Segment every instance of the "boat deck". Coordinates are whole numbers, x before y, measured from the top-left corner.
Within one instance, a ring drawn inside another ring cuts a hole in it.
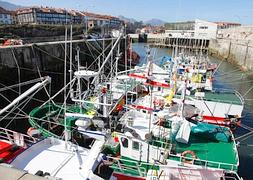
[[[70,180],[73,179],[85,179],[89,177],[92,173],[91,169],[95,162],[93,158],[97,159],[98,152],[102,146],[102,144],[95,144],[97,141],[94,144],[94,150],[92,146],[91,150],[80,147],[78,147],[78,151],[75,146],[71,147],[67,150],[65,147],[65,142],[61,140],[53,138],[47,138],[35,144],[29,148],[17,157],[11,164],[16,168],[27,171],[28,173],[35,174],[39,170],[44,172],[48,172],[51,176]]]
[[[226,142],[213,142],[207,139],[201,138],[194,135],[190,135],[190,140],[188,144],[184,144],[176,142],[176,148],[177,156],[179,153],[179,157],[184,151],[190,150],[193,151],[196,155],[197,159],[194,162],[194,164],[199,165],[205,165],[209,167],[226,169],[231,170],[237,170],[238,160],[237,152],[236,149],[235,145],[233,141],[228,143]],[[171,156],[168,158],[176,160],[181,160],[181,159],[175,156]],[[204,162],[207,161],[209,162]]]
[[[205,99],[207,100],[218,101],[226,103],[231,103],[235,104],[242,105],[242,99],[236,94],[232,92],[214,92],[208,91],[206,92],[205,93]]]

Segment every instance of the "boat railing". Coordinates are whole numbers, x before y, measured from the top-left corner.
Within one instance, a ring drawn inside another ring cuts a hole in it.
[[[240,100],[240,103],[243,104],[244,104],[244,99],[242,95],[237,91],[236,90],[224,89],[213,89],[212,92],[228,93],[232,93],[236,95]],[[226,99],[227,100],[222,100],[214,98],[208,97],[209,98],[205,97],[201,97],[195,96],[195,98],[202,99],[208,101],[213,101],[221,103],[229,103],[234,104],[234,103],[238,104],[238,101],[234,100],[230,100]],[[189,99],[194,99],[191,97],[189,97]]]
[[[165,149],[169,149],[170,151],[172,144],[171,146],[171,142],[167,142],[162,140],[158,140],[152,139],[150,142],[150,144],[154,146],[158,146]]]
[[[229,172],[225,172],[225,179],[228,180],[243,180],[243,178],[242,178],[234,171],[227,171]]]
[[[237,165],[228,163],[224,163],[215,161],[212,161],[200,159],[190,157],[186,157],[179,155],[171,154],[170,152],[169,157],[170,158],[171,156],[173,160],[177,160],[183,163],[186,163],[196,165],[204,166],[206,168],[211,168],[224,169],[233,171],[237,170]],[[187,163],[186,161],[187,159]]]
[[[20,146],[25,147],[30,145],[38,141],[37,140],[37,139],[33,137],[29,136],[25,134],[20,133],[4,128],[0,127],[0,139],[10,141],[8,142],[14,143]]]
[[[107,158],[113,161],[114,162],[113,169],[123,172],[128,173],[130,173],[126,171],[132,171],[130,172],[135,173],[142,177],[147,175],[148,170],[154,169],[152,170],[157,170],[159,166],[163,166],[164,167],[169,166],[165,164],[160,164],[159,161],[154,161],[154,163],[150,163],[133,160],[107,156]],[[187,156],[187,160],[190,159],[192,159],[192,164],[195,165],[200,165],[200,164],[197,164],[193,161],[204,162],[204,164],[201,164],[203,166],[206,168],[209,167],[211,168],[224,169],[224,165],[229,166],[231,166],[231,171],[227,171],[234,174],[234,176],[230,176],[226,175],[226,178],[238,180],[242,180],[234,170],[236,170],[235,165],[227,163],[222,163],[211,161],[210,161],[195,159],[188,157]],[[208,166],[212,163],[213,164],[217,164],[217,167],[212,166]],[[180,160],[182,162],[183,157],[181,155]],[[176,155],[168,154],[171,156],[175,156]],[[207,164],[210,163],[209,165]]]
[[[137,173],[141,176],[146,176],[147,172],[147,168],[146,170],[145,166],[149,165],[149,166],[153,164],[137,161],[125,159],[121,159],[113,157],[111,157],[107,156],[107,158],[111,159],[114,163],[114,167],[113,168],[122,172],[129,171]]]

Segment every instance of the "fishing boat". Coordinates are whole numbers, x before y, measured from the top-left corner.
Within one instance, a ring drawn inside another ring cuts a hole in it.
[[[240,123],[244,106],[244,98],[239,92],[235,91],[220,89],[214,89],[212,83],[212,73],[215,69],[216,66],[212,65],[208,66],[201,65],[202,70],[199,68],[189,69],[190,66],[182,65],[180,67],[176,66],[178,64],[177,57],[174,64],[171,58],[166,58],[169,60],[161,60],[164,61],[169,61],[169,72],[164,69],[156,64],[149,60],[147,64],[141,70],[128,74],[132,78],[136,78],[145,85],[152,86],[153,91],[155,95],[153,96],[162,96],[162,101],[168,101],[177,103],[181,101],[180,98],[184,84],[185,78],[187,81],[187,94],[185,102],[187,104],[194,106],[202,111],[201,116],[202,116],[201,120],[212,124],[216,124],[229,127],[234,131]],[[174,86],[171,85],[175,83],[176,89],[170,89]],[[182,66],[183,70],[179,68]],[[150,73],[152,69],[152,76]]]
[[[101,160],[98,157],[105,141],[105,136],[102,132],[98,135],[94,136],[93,131],[85,130],[86,139],[90,140],[85,142],[87,147],[79,146],[77,141],[72,142],[68,127],[63,125],[64,129],[63,132],[64,138],[60,137],[43,137],[38,130],[29,128],[28,135],[21,134],[4,128],[0,128],[0,150],[1,162],[10,163],[9,167],[11,167],[25,171],[31,174],[52,179],[95,179],[102,179],[94,173]],[[14,112],[15,106],[18,108],[18,103],[26,102],[27,98],[29,100],[33,95],[46,86],[51,81],[51,77],[44,77],[30,82],[38,82],[18,96],[0,111],[0,115],[6,114],[3,116],[6,117],[10,112]],[[62,113],[61,110],[55,112],[60,113],[64,116],[64,125],[66,125],[66,118],[71,116],[81,116],[78,118],[83,118],[80,112],[76,114],[67,112],[66,107]],[[88,120],[82,119],[83,124]],[[21,84],[27,85],[28,81]],[[57,110],[57,106],[54,106],[55,110]],[[9,89],[9,87],[3,89]],[[51,106],[46,108],[52,108]],[[83,141],[84,139],[79,140]]]
[[[81,66],[81,61],[79,58],[80,49],[77,49],[76,59],[77,61],[77,66],[76,71],[70,70],[70,78],[70,82],[52,97],[40,106],[32,110],[29,115],[29,122],[32,127],[40,131],[44,137],[54,136],[58,138],[63,136],[64,126],[67,126],[68,131],[71,135],[74,138],[80,126],[82,126],[81,120],[84,119],[88,121],[90,126],[99,125],[103,124],[108,127],[109,125],[109,116],[123,110],[123,106],[125,105],[128,96],[132,96],[132,100],[141,87],[139,87],[139,82],[125,75],[126,71],[118,72],[118,62],[120,58],[120,53],[118,50],[118,55],[113,60],[113,50],[120,49],[120,42],[122,34],[116,40],[111,50],[105,60],[102,64],[99,62],[98,70],[91,70]],[[65,105],[54,102],[54,98],[61,93],[66,91],[67,87],[70,89],[67,98],[69,99],[69,103]],[[109,64],[111,65],[110,73],[105,77],[104,67]],[[86,129],[93,128],[85,125]],[[66,110],[67,116],[64,121],[65,114],[64,116]]]
[[[99,163],[97,159],[103,145],[104,141],[94,141],[90,149],[85,148],[77,145],[71,142],[66,142],[57,138],[52,137],[48,137],[34,144],[15,158],[11,163],[12,166],[18,169],[24,170],[31,174],[38,175],[38,176],[66,179],[81,179],[79,180],[88,179],[94,179],[92,178],[101,179],[93,173]]]
[[[159,118],[151,115],[151,110],[144,114],[142,111],[130,110],[120,119],[121,124],[117,127],[122,127],[115,133],[114,137],[118,143],[120,151],[115,153],[114,159],[115,163],[110,167],[114,169],[113,175],[119,179],[130,178],[145,179],[149,170],[161,170],[160,167],[171,167],[178,168],[182,167],[192,169],[190,168],[195,168],[200,172],[203,170],[210,169],[212,170],[221,169],[228,172],[233,171],[237,171],[239,164],[238,154],[237,152],[236,145],[231,132],[228,128],[222,128],[218,126],[204,123],[193,124],[188,121],[177,116],[169,117],[164,116]]]
[[[9,129],[0,127],[0,163],[9,163],[17,156],[24,151],[33,144],[37,141],[37,139],[28,135],[16,132]]]
[[[161,91],[163,91],[159,85],[148,85],[148,98],[139,99],[139,104],[135,104],[132,108],[121,117],[113,135],[115,143],[112,146],[108,140],[106,152],[110,152],[114,164],[110,166],[114,170],[112,175],[118,179],[144,179],[152,177],[159,179],[163,173],[168,173],[171,168],[172,177],[184,176],[183,171],[194,169],[200,177],[201,172],[210,173],[210,179],[212,179],[212,175],[219,174],[216,178],[224,178],[231,175],[237,179],[239,178],[236,172],[238,170],[239,162],[237,149],[233,134],[229,128],[214,125],[194,120],[194,117],[186,117],[184,113],[187,81],[185,81],[180,100],[181,100],[177,108],[177,113],[173,113],[170,109],[164,108],[157,111],[153,102],[153,97]],[[153,76],[153,66],[149,66],[148,73],[146,77],[148,79]],[[149,106],[145,106],[145,102],[149,101]],[[172,88],[175,89],[175,83]],[[155,175],[151,174],[155,171]],[[188,178],[190,173],[188,172]]]

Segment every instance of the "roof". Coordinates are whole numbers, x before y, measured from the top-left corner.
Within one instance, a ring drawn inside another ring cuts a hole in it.
[[[232,22],[213,22],[216,23],[218,25],[236,25],[240,26],[241,24],[240,23]]]
[[[38,11],[36,12],[50,13],[61,14],[65,14],[67,13],[73,16],[88,16],[90,18],[98,19],[115,20],[119,20],[119,21],[121,20],[117,17],[109,15],[105,15],[99,14],[88,12],[83,12],[75,10],[68,10],[61,8],[43,7],[34,6],[32,7],[23,8],[16,10],[17,14],[21,14],[30,13],[34,10]]]
[[[0,8],[0,14],[11,14],[11,11],[9,11],[1,7]]]

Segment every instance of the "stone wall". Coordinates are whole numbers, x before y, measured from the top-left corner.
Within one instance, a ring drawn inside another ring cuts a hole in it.
[[[253,27],[248,26],[244,27],[243,26],[241,27],[228,29],[224,30],[220,30],[218,33],[218,37],[217,39],[213,39],[210,41],[209,48],[209,53],[214,56],[221,58],[219,59],[224,59],[231,63],[239,65],[243,70],[248,71],[252,71],[253,69]]]

